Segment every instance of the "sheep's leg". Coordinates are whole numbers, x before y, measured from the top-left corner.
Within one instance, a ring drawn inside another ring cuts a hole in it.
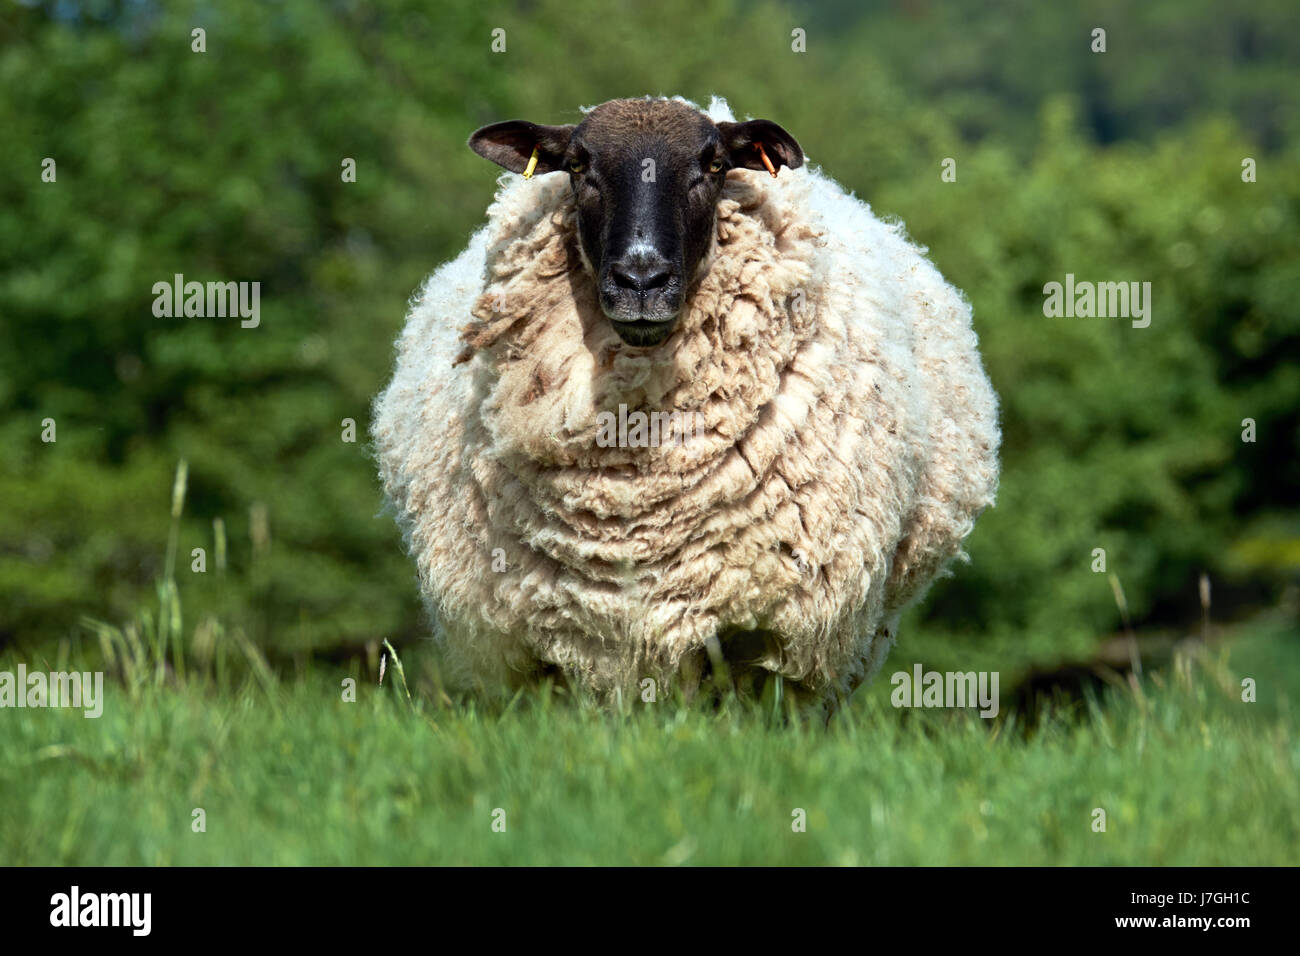
[[[679,669],[679,678],[684,698],[688,703],[693,701],[698,693],[703,675],[703,662],[701,657],[697,652],[686,656],[681,662]]]

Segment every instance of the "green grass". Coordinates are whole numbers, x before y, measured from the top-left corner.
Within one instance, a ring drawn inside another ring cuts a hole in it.
[[[7,864],[1229,864],[1300,863],[1300,748],[1293,716],[1300,685],[1296,636],[1280,624],[1264,624],[1234,638],[1211,657],[1149,675],[1138,696],[1122,689],[1061,705],[1032,729],[1012,713],[990,723],[953,712],[894,710],[882,679],[827,727],[785,723],[757,706],[730,702],[716,712],[675,702],[636,704],[611,714],[545,691],[523,695],[507,708],[437,701],[415,648],[406,652],[414,702],[399,688],[358,679],[356,704],[342,701],[342,672],[309,670],[291,681],[250,665],[242,679],[193,665],[182,682],[178,670],[144,667],[109,686],[102,718],[49,709],[0,710],[0,862]],[[1259,680],[1259,703],[1242,704],[1236,685],[1242,675]],[[93,644],[69,650],[67,666],[96,657]],[[1093,833],[1091,813],[1100,806],[1108,814],[1106,833]],[[206,832],[191,831],[191,811],[206,811]],[[792,832],[794,809],[806,810],[807,831]],[[505,833],[491,828],[496,808],[505,810]]]

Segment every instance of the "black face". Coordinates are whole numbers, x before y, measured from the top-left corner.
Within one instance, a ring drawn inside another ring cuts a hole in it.
[[[766,120],[717,124],[683,102],[664,100],[614,100],[595,108],[579,126],[546,127],[517,120],[482,128],[470,140],[470,148],[510,170],[523,171],[536,150],[536,172],[566,171],[575,197],[581,249],[595,277],[600,305],[618,335],[627,345],[651,347],[670,337],[714,234],[716,206],[729,168],[765,169],[764,155],[774,166],[799,167],[804,159],[797,143],[777,125]]]
[[[712,239],[716,206],[730,164],[716,126],[700,114],[696,122],[677,123],[670,136],[646,136],[633,143],[610,144],[604,130],[581,124],[572,137],[565,158],[577,207],[581,248],[595,274],[600,305],[619,336],[629,345],[653,347],[671,335],[684,303],[686,291]]]

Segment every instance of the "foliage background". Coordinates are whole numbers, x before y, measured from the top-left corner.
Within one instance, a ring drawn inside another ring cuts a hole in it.
[[[365,436],[371,400],[387,379],[407,299],[422,277],[459,250],[491,199],[496,171],[463,147],[477,125],[518,116],[549,123],[575,121],[580,105],[644,92],[727,97],[737,113],[782,122],[817,163],[888,217],[898,217],[973,304],[986,364],[1003,403],[1004,473],[998,506],[982,518],[968,546],[973,561],[935,588],[903,633],[929,662],[1017,668],[1088,656],[1121,622],[1107,579],[1090,571],[1092,548],[1104,547],[1143,634],[1184,627],[1197,616],[1196,577],[1209,573],[1221,616],[1292,602],[1300,569],[1300,82],[1300,7],[1270,0],[1242,9],[1201,1],[964,4],[928,2],[603,2],[178,2],[33,0],[0,6],[0,614],[0,646],[41,654],[84,633],[83,615],[113,620],[133,615],[161,575],[173,470],[185,458],[191,475],[179,554],[213,546],[213,519],[227,528],[229,572],[179,575],[187,618],[233,618],[276,664],[349,657],[387,637],[398,643],[425,635],[413,569],[382,502]],[[1081,279],[1151,281],[1155,318],[1146,330],[1123,321],[1044,318],[1042,286],[1070,272]],[[177,273],[189,279],[262,282],[262,326],[244,331],[235,320],[154,318],[151,287]],[[1107,28],[1107,53],[1089,52],[1092,27]],[[1241,182],[1242,158],[1258,161],[1258,183]],[[356,158],[357,182],[340,182],[342,158]],[[190,52],[193,27],[206,29],[207,53]],[[342,419],[356,419],[359,442],[341,442]],[[43,158],[57,160],[57,183],[40,182]],[[957,183],[940,182],[943,158],[957,160]],[[58,442],[40,441],[42,419],[56,419]],[[490,52],[492,29],[506,29],[507,52]],[[807,53],[791,52],[793,28],[807,30]],[[1245,417],[1256,419],[1258,442],[1240,441]]]

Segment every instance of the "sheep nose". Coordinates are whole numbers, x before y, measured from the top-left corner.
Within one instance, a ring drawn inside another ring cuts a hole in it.
[[[611,264],[611,275],[616,285],[638,292],[645,292],[665,286],[670,280],[669,264],[666,259],[654,254],[640,253],[625,258]]]

